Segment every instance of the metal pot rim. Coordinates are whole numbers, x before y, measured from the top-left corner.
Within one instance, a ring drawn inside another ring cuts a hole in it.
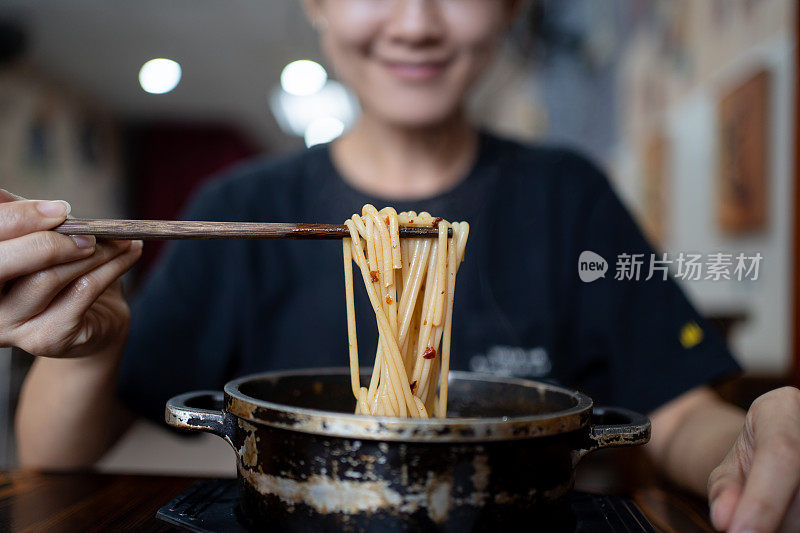
[[[576,405],[567,409],[542,414],[499,418],[481,418],[411,419],[395,417],[377,417],[297,407],[266,401],[241,393],[240,386],[248,382],[267,379],[274,380],[290,376],[317,375],[349,375],[349,368],[331,367],[281,371],[247,375],[229,382],[224,386],[226,410],[236,416],[252,422],[294,431],[339,437],[394,441],[421,442],[470,442],[525,439],[559,434],[580,429],[588,424],[593,403],[587,395],[564,387],[522,378],[503,377],[459,371],[450,371],[451,379],[501,382],[557,392],[574,398]]]

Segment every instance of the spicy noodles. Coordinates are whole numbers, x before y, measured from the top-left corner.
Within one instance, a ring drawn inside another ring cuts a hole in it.
[[[343,252],[352,391],[356,399],[356,414],[425,418],[430,416],[446,417],[452,314],[456,274],[463,257],[469,230],[467,222],[450,223],[424,212],[418,214],[412,211],[399,213],[389,206],[379,211],[367,203],[360,214],[344,222],[352,237],[343,239]],[[358,349],[354,306],[352,261],[358,265],[376,317],[379,335],[372,375],[368,386],[360,385]],[[438,238],[399,238],[399,226],[438,227]],[[447,237],[450,226],[453,230],[452,237]]]

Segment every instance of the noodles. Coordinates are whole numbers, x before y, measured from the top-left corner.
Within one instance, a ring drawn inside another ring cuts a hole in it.
[[[379,210],[368,204],[363,207],[361,216],[355,215],[345,222],[351,237],[343,239],[343,253],[352,393],[356,399],[356,414],[422,418],[446,416],[452,313],[456,275],[464,253],[470,226],[465,222],[452,224],[423,212],[418,214],[413,211],[398,213],[390,207]],[[379,335],[369,387],[361,386],[354,305],[352,261],[358,266],[371,304],[375,313]],[[399,238],[399,226],[438,227],[438,238]],[[448,230],[452,226],[453,236],[448,238]]]

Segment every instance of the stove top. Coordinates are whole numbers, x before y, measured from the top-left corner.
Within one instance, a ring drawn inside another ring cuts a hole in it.
[[[198,482],[157,511],[157,518],[165,522],[191,532],[204,533],[214,533],[223,531],[227,533],[250,533],[239,515],[237,484],[235,479],[211,479]],[[656,532],[632,500],[623,497],[599,495],[577,491],[573,493],[571,506],[576,525],[571,533],[577,533]]]

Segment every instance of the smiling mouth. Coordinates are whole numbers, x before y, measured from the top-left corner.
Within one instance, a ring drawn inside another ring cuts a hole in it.
[[[428,62],[412,63],[388,61],[384,61],[383,63],[389,71],[399,78],[409,81],[426,81],[434,78],[440,75],[445,69],[447,65],[446,61]]]

